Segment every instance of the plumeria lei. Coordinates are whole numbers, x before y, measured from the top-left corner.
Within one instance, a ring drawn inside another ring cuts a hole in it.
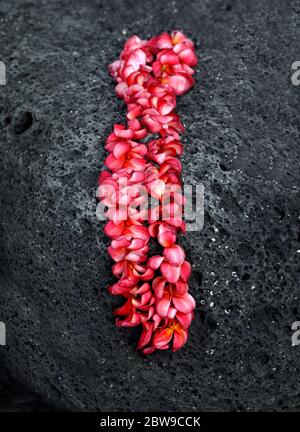
[[[182,193],[181,164],[178,158],[184,149],[179,136],[184,130],[178,115],[174,112],[176,105],[176,96],[186,93],[193,84],[194,67],[197,62],[194,45],[181,31],[175,31],[170,34],[164,33],[149,40],[142,40],[136,35],[128,39],[119,58],[109,66],[110,73],[117,83],[115,92],[127,104],[127,125],[116,124],[113,131],[107,139],[105,147],[109,154],[105,161],[107,169],[99,175],[98,199],[107,208],[106,215],[109,220],[104,229],[105,234],[112,240],[107,252],[115,262],[111,270],[119,281],[109,287],[110,294],[123,296],[127,301],[115,311],[117,326],[126,327],[143,326],[137,348],[145,354],[170,348],[175,352],[186,343],[196,301],[188,292],[188,280],[192,267],[186,259],[183,249],[176,243],[178,233],[186,230],[182,215],[183,197]],[[150,238],[156,239],[162,250],[161,255],[148,256]],[[157,202],[149,211],[145,203],[144,189]]]

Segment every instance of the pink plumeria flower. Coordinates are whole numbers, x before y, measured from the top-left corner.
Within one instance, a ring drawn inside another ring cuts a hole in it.
[[[162,138],[157,140],[153,140],[148,143],[148,157],[153,160],[160,165],[164,163],[169,157],[173,157],[180,156],[183,151],[183,146],[178,140],[174,140],[173,137]]]
[[[156,300],[156,312],[163,318],[174,318],[178,311],[184,314],[188,314],[192,312],[195,308],[195,301],[193,297],[188,293],[188,286],[186,282],[180,278],[176,283],[170,283],[163,277],[156,277],[153,282],[153,289],[155,294]]]
[[[163,350],[168,349],[171,345],[173,353],[175,352],[184,346],[187,340],[188,334],[188,330],[182,327],[182,325],[176,320],[169,320],[167,325],[162,329],[156,332],[153,338],[153,348]]]
[[[191,266],[185,259],[185,255],[183,249],[177,245],[173,245],[173,246],[165,248],[164,247],[163,256],[157,255],[151,257],[148,261],[148,266],[154,270],[160,269],[162,275],[168,282],[172,283],[176,283],[179,279],[181,277],[183,281],[187,281],[190,275],[191,271]]]
[[[132,140],[115,138],[112,134],[108,139],[105,148],[110,152],[109,156],[105,159],[105,164],[112,172],[117,172],[123,169],[130,169],[133,171],[145,171],[146,161],[145,157],[147,153],[147,149],[146,145],[137,143],[137,142]]]
[[[143,264],[130,261],[123,259],[113,265],[112,271],[115,276],[122,281],[122,285],[126,284],[126,286],[131,287],[136,286],[139,281],[147,281],[153,278],[154,274],[154,270]]]

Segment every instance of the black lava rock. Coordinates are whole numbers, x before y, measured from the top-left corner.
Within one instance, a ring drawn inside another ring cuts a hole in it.
[[[300,346],[291,346],[292,322],[300,320],[298,259],[300,247],[299,224],[299,122],[300,88],[291,83],[292,63],[299,60],[300,5],[298,0],[206,1],[124,1],[2,0],[0,4],[1,59],[7,66],[7,85],[0,87],[0,320],[6,322],[7,346],[0,346],[1,362],[19,383],[60,407],[75,410],[178,410],[299,410]],[[145,38],[171,29],[182,29],[196,42],[199,58],[197,83],[189,93],[178,99],[178,111],[186,126],[184,155],[182,159],[186,182],[205,186],[205,223],[202,231],[188,233],[181,241],[193,266],[190,288],[198,303],[187,346],[178,353],[159,352],[147,358],[134,350],[139,331],[115,328],[112,310],[120,301],[107,294],[106,288],[113,280],[110,260],[106,252],[108,242],[95,215],[97,177],[105,159],[104,143],[115,122],[124,120],[125,106],[114,96],[114,84],[107,71],[107,65],[117,58],[127,37],[135,33]]]

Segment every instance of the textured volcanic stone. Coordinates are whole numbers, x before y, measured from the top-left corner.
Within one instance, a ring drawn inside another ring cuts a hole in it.
[[[300,346],[291,346],[291,324],[300,318],[297,252],[299,248],[299,124],[300,88],[291,84],[292,62],[299,60],[300,6],[299,1],[188,1],[92,1],[2,1],[0,7],[1,58],[7,64],[7,86],[0,86],[0,218],[0,319],[7,325],[7,347],[0,347],[1,362],[22,385],[62,408],[88,410],[293,410],[299,409]],[[196,86],[186,95],[178,99],[178,110],[186,126],[183,164],[186,182],[205,185],[205,225],[203,231],[190,233],[181,240],[193,265],[191,289],[198,305],[187,346],[178,353],[160,352],[146,358],[134,350],[139,330],[116,329],[111,311],[120,301],[107,294],[106,288],[112,281],[111,262],[106,253],[108,241],[102,233],[102,224],[95,218],[97,177],[105,159],[104,142],[114,123],[124,119],[125,107],[114,95],[114,84],[107,72],[107,65],[117,57],[127,37],[135,32],[145,38],[173,28],[182,29],[197,42],[199,61]]]

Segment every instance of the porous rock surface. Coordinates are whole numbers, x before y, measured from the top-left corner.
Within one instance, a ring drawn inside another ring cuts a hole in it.
[[[291,83],[292,63],[299,60],[300,21],[300,1],[220,1],[120,1],[2,0],[0,6],[1,59],[7,66],[7,85],[0,88],[0,318],[7,326],[7,347],[0,346],[1,365],[23,386],[62,408],[76,410],[182,410],[299,410],[300,346],[292,346],[292,323],[300,319],[297,255],[299,251],[299,122],[300,88]],[[104,143],[115,122],[123,122],[126,107],[114,96],[114,85],[106,66],[118,56],[126,39],[134,33],[144,38],[172,29],[181,29],[196,42],[199,59],[197,83],[189,93],[178,99],[178,111],[186,127],[183,166],[186,183],[205,187],[205,223],[202,231],[189,233],[181,241],[193,266],[190,288],[198,303],[187,346],[178,353],[160,352],[146,358],[133,349],[140,331],[115,328],[112,310],[120,301],[107,294],[106,288],[112,281],[111,262],[106,253],[108,243],[95,216],[97,177],[105,159]]]

